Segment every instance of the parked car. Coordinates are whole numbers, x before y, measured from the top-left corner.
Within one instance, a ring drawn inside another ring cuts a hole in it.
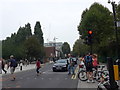
[[[67,66],[68,67],[67,59],[60,59],[56,61],[52,68],[54,73],[54,71],[67,71],[68,70]]]

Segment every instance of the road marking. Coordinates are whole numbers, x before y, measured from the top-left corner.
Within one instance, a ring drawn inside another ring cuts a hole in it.
[[[43,74],[47,72],[42,72]]]
[[[65,78],[66,81],[68,78]]]
[[[71,79],[76,79],[77,77],[78,72],[79,68],[79,66],[77,66],[77,68],[75,70],[75,75],[72,75]]]
[[[52,78],[49,78],[50,81]]]
[[[43,80],[45,78],[40,78]]]

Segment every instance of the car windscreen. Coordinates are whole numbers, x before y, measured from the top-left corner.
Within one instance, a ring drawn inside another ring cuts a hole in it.
[[[67,60],[58,60],[57,63],[67,63]]]

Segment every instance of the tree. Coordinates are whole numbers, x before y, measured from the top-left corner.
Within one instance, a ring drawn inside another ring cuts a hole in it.
[[[84,44],[84,40],[80,38],[81,39],[76,40],[76,41],[73,47],[73,55],[76,56],[84,56],[85,54],[89,52],[89,50],[88,46]]]
[[[26,40],[24,46],[25,44],[25,50],[27,57],[32,59],[35,58],[37,59],[38,58],[42,57],[41,50],[42,52],[41,48],[42,50],[41,45],[42,44],[40,44],[38,39],[34,36],[32,36]]]
[[[68,55],[69,54],[71,50],[70,49],[70,45],[66,42],[64,42],[62,46],[62,51],[65,56],[65,54]]]
[[[78,30],[81,36],[81,38],[85,40],[85,38],[87,35],[88,30],[91,30],[93,32],[92,39],[93,44],[94,48],[93,46],[93,51],[98,53],[102,53],[102,52],[101,48],[109,46],[109,43],[113,41],[115,41],[115,37],[113,33],[114,33],[113,27],[114,23],[113,25],[113,19],[111,13],[108,9],[108,8],[105,7],[98,3],[93,3],[95,4],[92,4],[90,8],[88,10],[82,11],[86,13],[83,13],[81,21],[79,27],[78,25]],[[104,49],[107,50],[109,49]],[[107,54],[109,54],[108,52]]]
[[[43,34],[40,23],[41,22],[37,21],[35,26],[34,29],[34,34],[38,39],[41,45],[45,44],[44,43]]]

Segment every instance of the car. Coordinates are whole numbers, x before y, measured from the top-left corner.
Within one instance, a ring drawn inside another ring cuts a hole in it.
[[[72,58],[75,64],[77,64],[77,58],[74,57]]]
[[[67,59],[60,59],[56,61],[55,62],[55,63],[52,68],[53,70],[53,72],[58,71],[68,71],[68,66]]]

